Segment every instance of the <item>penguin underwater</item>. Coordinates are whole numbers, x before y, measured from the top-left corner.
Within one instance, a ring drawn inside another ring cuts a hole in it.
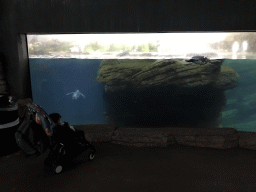
[[[85,97],[79,90],[75,90],[77,91],[69,93],[66,95],[72,94],[72,99],[75,100],[79,98],[81,96],[83,96],[85,99]]]

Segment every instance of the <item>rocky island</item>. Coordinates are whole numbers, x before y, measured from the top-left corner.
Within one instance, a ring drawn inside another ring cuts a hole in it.
[[[226,103],[225,90],[232,89],[238,85],[239,81],[239,75],[234,70],[227,66],[222,65],[223,59],[208,60],[204,63],[199,64],[195,62],[182,59],[147,59],[143,60],[135,59],[111,59],[107,60],[103,60],[98,71],[97,80],[105,85],[104,99],[109,103],[106,113],[107,118],[119,126],[154,127],[164,126],[173,127],[218,127],[221,121],[221,112]]]

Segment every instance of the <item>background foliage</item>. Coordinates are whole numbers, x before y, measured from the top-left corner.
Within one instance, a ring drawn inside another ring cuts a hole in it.
[[[102,45],[97,41],[92,41],[83,48],[84,49],[79,51],[82,52],[111,52],[122,52],[126,51],[130,52],[134,51],[139,52],[155,52],[157,51],[157,47],[155,44],[151,43],[138,45],[130,46],[123,44],[114,44],[114,43],[107,45]],[[66,53],[71,52],[70,49],[75,46],[79,46],[74,42],[65,41],[53,40],[42,40],[39,42],[30,43],[28,47],[29,47],[29,53],[32,54],[37,54],[42,55],[49,54],[55,52],[59,52]]]

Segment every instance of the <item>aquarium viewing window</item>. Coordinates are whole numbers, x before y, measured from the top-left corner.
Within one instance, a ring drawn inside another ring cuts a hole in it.
[[[190,57],[194,55],[204,55],[213,58],[242,59],[253,59],[255,56],[256,47],[254,46],[256,41],[256,33],[250,32],[238,32],[234,33],[218,32],[203,32],[199,33],[154,33],[110,34],[81,34],[37,35],[29,34],[27,35],[29,56],[31,58],[77,58],[100,59],[113,59],[117,58],[124,59],[135,59],[174,58],[179,58]]]
[[[164,127],[201,127],[205,128],[216,127],[232,127],[239,130],[256,132],[256,57],[256,32],[201,32],[199,33],[141,33],[111,34],[47,34],[43,35],[27,34],[27,40],[32,91],[34,103],[39,105],[48,113],[60,113],[63,121],[68,121],[71,125],[84,124],[94,124],[109,123],[129,127]]]

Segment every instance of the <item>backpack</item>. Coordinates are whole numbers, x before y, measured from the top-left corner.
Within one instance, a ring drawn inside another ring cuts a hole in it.
[[[29,112],[29,114],[37,114],[37,117],[38,115],[41,121],[42,125],[42,126],[45,132],[48,136],[52,136],[53,130],[53,129],[55,126],[55,124],[48,115],[39,105],[28,103],[27,105]]]
[[[54,125],[51,120],[46,113],[40,106],[33,104],[28,103],[27,106],[29,110],[30,119],[24,119],[22,123],[17,130],[15,134],[15,136],[16,142],[20,149],[27,155],[41,154],[45,152],[50,146],[51,141],[50,137],[48,137],[45,131],[48,126],[50,130],[50,133],[52,133],[52,129]],[[38,125],[31,116],[35,116],[35,114],[37,114],[41,116],[43,121],[42,125]]]
[[[33,120],[29,119],[30,120],[25,119],[17,130],[15,134],[15,136],[16,142],[20,149],[28,155],[41,154],[45,152],[48,148],[50,145],[50,141],[40,125],[36,126],[34,125],[36,124]]]

